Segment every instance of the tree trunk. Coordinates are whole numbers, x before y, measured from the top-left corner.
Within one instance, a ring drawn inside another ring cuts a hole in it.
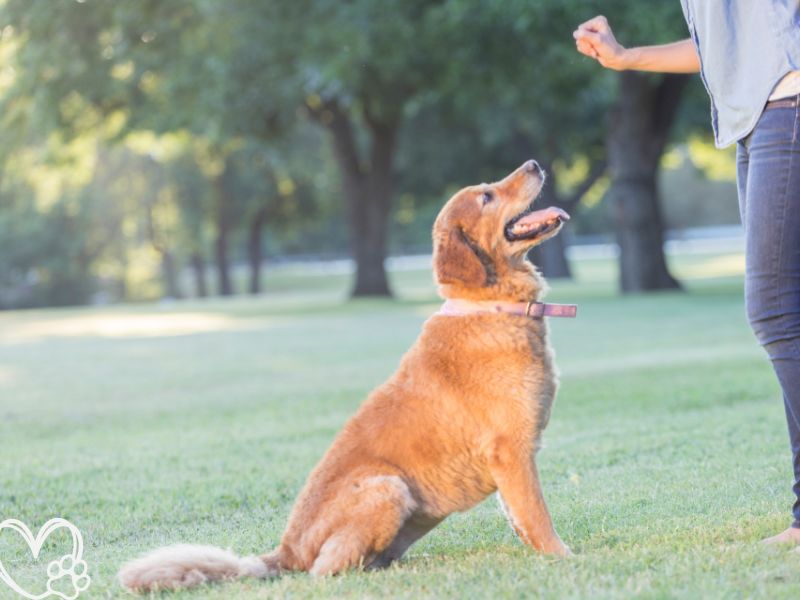
[[[351,230],[353,254],[356,265],[355,281],[351,293],[351,297],[370,296],[391,296],[385,266],[388,211],[367,196],[352,198],[353,206],[350,211],[350,226]]]
[[[657,176],[660,161],[687,77],[682,75],[666,75],[655,83],[652,76],[629,72],[619,74],[619,97],[611,112],[607,139],[608,157],[612,181],[609,194],[613,207],[620,253],[620,287],[624,293],[681,287],[668,271],[663,250],[663,224],[657,185]]]
[[[356,277],[351,296],[391,296],[384,263],[387,252],[388,223],[392,191],[392,176],[391,172],[395,143],[396,132],[393,126],[386,127],[372,125],[372,146],[370,154],[370,168],[363,187],[367,193],[354,197],[350,213],[351,227],[354,233],[354,254],[356,261]]]
[[[215,222],[216,230],[215,234],[214,251],[218,283],[218,293],[223,296],[229,296],[233,294],[233,287],[230,274],[229,255],[228,251],[231,222],[232,201],[225,182],[227,167],[214,183],[216,204],[215,209]]]
[[[155,223],[154,208],[154,204],[149,204],[147,208],[146,219],[147,234],[153,247],[161,256],[161,268],[165,290],[165,297],[177,299],[181,297],[180,289],[174,257],[159,233]]]
[[[162,268],[166,290],[167,298],[178,299],[182,298],[177,276],[177,271],[174,258],[171,252],[164,248],[161,253],[162,257]]]
[[[265,206],[258,210],[250,224],[248,239],[248,255],[250,270],[250,275],[249,292],[254,295],[260,294],[262,290],[261,279],[262,255],[261,238],[264,225],[266,223],[267,211]]]
[[[193,273],[195,288],[195,295],[198,297],[207,297],[208,293],[206,278],[206,269],[205,262],[200,252],[193,252],[190,259],[191,268]]]
[[[655,179],[653,175],[634,179],[623,179],[612,185],[615,217],[617,224],[617,238],[620,249],[620,287],[623,292],[636,292],[663,289],[675,289],[681,287],[668,271],[663,250],[663,227],[659,210]]]
[[[359,157],[351,122],[349,116],[333,102],[325,105],[329,116],[327,125],[332,137],[335,157],[340,169],[350,228],[353,257],[356,264],[356,274],[351,296],[391,296],[384,264],[387,248],[388,219],[391,205],[392,183],[392,167],[398,122],[378,122],[365,116],[370,134],[370,149],[367,163],[363,165]]]

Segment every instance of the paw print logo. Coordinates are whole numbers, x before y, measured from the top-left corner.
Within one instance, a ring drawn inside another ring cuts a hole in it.
[[[81,592],[85,591],[90,586],[91,580],[87,573],[87,563],[81,559],[77,560],[70,555],[64,555],[60,560],[50,562],[46,571],[48,576],[47,589],[51,595],[58,596],[65,600],[75,600]]]
[[[72,539],[72,553],[63,556],[58,560],[49,563],[47,569],[48,578],[45,592],[38,594],[27,591],[18,584],[0,561],[0,581],[21,597],[31,600],[41,600],[52,597],[57,597],[63,600],[76,600],[79,595],[89,587],[91,580],[87,573],[88,569],[87,564],[83,559],[83,541],[81,533],[72,523],[61,518],[53,518],[43,525],[35,537],[28,527],[22,522],[16,519],[6,519],[0,523],[0,534],[5,528],[18,533],[27,544],[34,560],[38,559],[39,554],[45,541],[53,531],[64,528],[70,532]],[[0,589],[1,596],[4,589]]]

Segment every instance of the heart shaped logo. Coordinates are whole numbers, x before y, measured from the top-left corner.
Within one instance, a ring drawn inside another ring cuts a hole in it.
[[[8,519],[0,523],[0,532],[5,529],[10,529],[19,533],[28,545],[35,561],[38,556],[45,541],[53,531],[64,527],[71,533],[73,545],[71,553],[49,563],[47,569],[48,580],[45,592],[38,595],[25,591],[9,574],[0,560],[0,580],[21,596],[30,600],[43,600],[52,596],[67,600],[76,600],[79,594],[89,587],[91,580],[87,573],[88,567],[82,557],[83,549],[83,540],[80,531],[70,522],[61,518],[53,518],[42,526],[35,538],[28,527],[20,521],[15,519]],[[54,589],[54,585],[58,585],[60,589]],[[63,586],[67,591],[60,591]]]

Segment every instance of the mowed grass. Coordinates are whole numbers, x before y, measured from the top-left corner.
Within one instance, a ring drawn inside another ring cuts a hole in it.
[[[374,386],[388,376],[438,303],[427,270],[392,274],[399,300],[345,302],[347,279],[344,275],[310,276],[284,271],[266,278],[273,291],[258,298],[88,309],[0,313],[0,518],[19,518],[36,531],[49,517],[66,517],[82,530],[93,584],[81,599],[125,596],[114,578],[121,563],[151,548],[178,541],[228,546],[243,554],[265,552],[277,543],[295,495],[339,428]],[[217,585],[159,597],[176,599],[347,598],[792,598],[800,597],[800,554],[761,547],[757,541],[789,524],[790,460],[781,399],[769,365],[752,338],[743,315],[740,254],[674,256],[673,265],[688,291],[625,298],[615,295],[613,262],[600,260],[577,263],[577,282],[552,282],[551,300],[580,303],[579,319],[550,321],[562,383],[539,462],[544,490],[558,530],[577,555],[561,562],[534,554],[516,539],[491,499],[467,513],[453,516],[412,548],[404,560],[384,572],[354,573],[319,580],[303,575]],[[34,593],[44,590],[46,560],[64,554],[68,545],[63,531],[48,544],[37,563],[13,531],[0,532],[0,561]],[[16,598],[0,581],[0,598]]]

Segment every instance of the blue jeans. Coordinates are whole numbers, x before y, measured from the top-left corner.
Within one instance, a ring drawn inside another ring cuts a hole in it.
[[[740,210],[745,232],[746,259],[745,298],[748,319],[757,338],[768,354],[782,389],[793,459],[795,503],[793,507],[794,527],[800,526],[800,111],[796,101],[794,107],[766,107],[752,134],[737,144],[737,176]]]

